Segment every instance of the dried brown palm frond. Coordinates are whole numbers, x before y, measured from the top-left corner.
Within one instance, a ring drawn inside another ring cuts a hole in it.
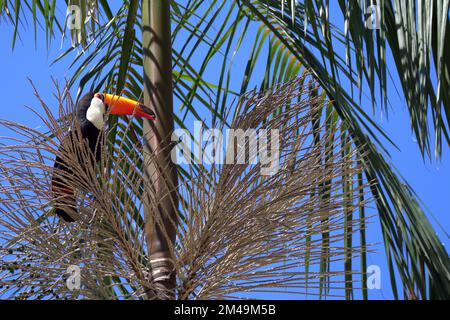
[[[338,131],[315,126],[314,121],[328,101],[309,96],[308,91],[317,84],[302,85],[310,78],[306,76],[262,94],[254,92],[242,97],[237,104],[238,114],[232,122],[231,129],[256,129],[279,130],[279,166],[269,175],[261,175],[263,165],[249,163],[235,154],[231,157],[238,164],[182,166],[183,178],[176,190],[181,200],[174,263],[177,280],[176,297],[180,299],[247,298],[250,292],[282,292],[301,293],[320,287],[324,278],[335,287],[345,287],[343,268],[332,271],[313,269],[325,260],[332,263],[358,254],[361,249],[344,247],[343,242],[348,230],[356,233],[362,224],[350,214],[357,208],[366,205],[357,199],[367,186],[354,184],[353,179],[361,172],[360,159],[347,141],[343,143]],[[0,298],[40,298],[135,299],[149,297],[148,293],[162,289],[153,283],[144,230],[143,206],[148,203],[155,210],[152,223],[163,225],[158,200],[148,190],[152,189],[142,170],[145,164],[141,150],[130,132],[140,130],[138,121],[120,122],[115,128],[107,128],[99,144],[102,148],[102,161],[98,164],[88,160],[81,164],[79,160],[94,157],[78,133],[76,124],[70,121],[75,107],[69,95],[58,90],[59,115],[55,116],[41,99],[43,112],[35,111],[48,130],[36,130],[17,123],[3,121],[2,125],[14,132],[14,137],[0,144],[0,262]],[[58,155],[73,167],[73,176],[60,172],[67,186],[77,190],[77,208],[81,219],[74,224],[64,224],[52,212],[54,201],[50,186],[54,158]],[[77,266],[81,272],[81,288],[70,291],[66,281],[71,266]],[[60,143],[66,140],[69,125],[72,129],[72,142],[63,150],[58,150]],[[268,144],[273,147],[277,141],[268,139]],[[120,140],[110,139],[114,132]],[[224,129],[224,125],[219,123],[216,127]],[[159,174],[164,178],[164,167]],[[284,106],[283,112],[278,112],[280,106]],[[148,161],[155,161],[151,154]]]

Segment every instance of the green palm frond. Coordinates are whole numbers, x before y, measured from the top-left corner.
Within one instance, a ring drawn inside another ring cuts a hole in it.
[[[292,22],[286,24],[286,29],[302,28],[312,31],[323,38],[325,50],[320,52],[323,58],[330,63],[330,69],[348,66],[350,73],[354,69],[358,76],[347,77],[352,81],[356,80],[360,91],[365,80],[368,84],[374,106],[378,100],[387,113],[388,91],[388,76],[387,56],[390,49],[400,79],[410,115],[412,129],[417,138],[422,153],[431,156],[433,151],[436,158],[442,156],[442,142],[449,143],[448,130],[449,126],[450,98],[448,94],[450,88],[449,55],[450,46],[449,1],[434,0],[430,1],[423,0],[407,1],[400,0],[378,1],[367,1],[361,0],[353,1],[339,0],[334,9],[340,10],[345,20],[345,37],[346,55],[344,56],[335,50],[328,35],[338,35],[331,24],[329,16],[330,6],[329,1],[267,0],[269,1],[251,1],[254,5],[265,6],[281,18],[286,14],[291,16]],[[375,94],[377,80],[379,83],[380,95]],[[373,22],[378,29],[373,30],[367,26]],[[342,65],[336,60],[345,58],[346,63]],[[291,4],[286,7],[285,2]]]

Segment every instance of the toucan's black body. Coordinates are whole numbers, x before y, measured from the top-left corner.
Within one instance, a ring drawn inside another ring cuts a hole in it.
[[[57,156],[55,160],[54,170],[52,180],[52,190],[57,202],[55,205],[56,214],[67,222],[72,222],[76,221],[68,214],[68,208],[76,210],[75,190],[67,185],[64,181],[73,174],[73,171],[67,163],[65,163],[61,157]],[[98,143],[101,131],[92,124],[86,117],[88,109],[94,96],[94,92],[88,92],[79,102],[77,106],[76,117],[76,124],[80,129],[81,135],[83,139],[87,139],[89,147],[95,157],[96,162],[100,161],[102,151],[99,143]],[[73,144],[75,132],[70,130],[67,136],[62,142],[59,149],[61,153],[68,148],[68,144],[72,144],[71,149],[77,150]],[[64,171],[64,179],[56,173],[58,171]],[[82,159],[78,159],[80,162]]]

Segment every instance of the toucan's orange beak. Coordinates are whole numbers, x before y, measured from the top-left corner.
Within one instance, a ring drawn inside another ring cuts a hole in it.
[[[125,115],[134,115],[154,121],[156,118],[155,113],[151,109],[140,103],[131,99],[115,95],[107,94],[100,94],[102,97],[105,104],[108,108],[111,114],[120,116]]]

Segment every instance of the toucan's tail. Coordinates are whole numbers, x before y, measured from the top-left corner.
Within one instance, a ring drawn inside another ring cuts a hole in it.
[[[55,213],[66,222],[75,222],[76,210],[77,212],[76,205],[75,192],[73,188],[69,187],[64,181],[67,180],[67,176],[65,180],[62,176],[65,176],[64,172],[70,175],[71,173],[70,169],[63,162],[60,157],[56,157],[52,179],[52,189],[54,201]]]

